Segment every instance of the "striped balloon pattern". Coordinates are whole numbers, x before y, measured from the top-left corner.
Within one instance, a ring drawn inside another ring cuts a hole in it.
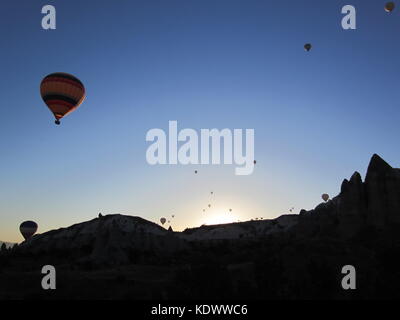
[[[53,73],[46,76],[41,82],[40,89],[41,96],[44,101],[50,110],[54,115],[56,119],[56,124],[60,124],[60,119],[77,109],[85,98],[85,88],[82,82],[74,76],[66,73]]]
[[[20,231],[23,236],[25,239],[26,240],[32,237],[36,232],[38,228],[38,226],[35,222],[31,221],[26,221],[20,224]]]

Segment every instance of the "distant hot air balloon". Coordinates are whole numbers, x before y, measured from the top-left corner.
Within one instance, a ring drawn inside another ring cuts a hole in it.
[[[25,239],[26,240],[32,237],[36,232],[38,228],[38,224],[32,221],[26,221],[20,224],[20,231],[23,236]]]
[[[395,7],[395,6],[394,2],[389,2],[387,3],[386,3],[385,7],[385,11],[389,13],[393,11]]]
[[[209,209],[211,206],[211,204],[208,204]]]
[[[167,220],[165,219],[167,218],[162,217],[160,220],[161,224],[164,225]]]
[[[211,195],[213,195],[213,192],[211,190]]]
[[[322,196],[321,196],[324,201],[327,202],[329,199],[330,198],[328,194],[322,194]]]
[[[176,217],[174,216],[176,215],[172,215],[172,218]]]
[[[258,162],[255,160],[252,162],[255,164]]]
[[[311,50],[312,46],[310,43],[308,43],[304,45],[304,49],[308,52]]]
[[[50,110],[54,115],[56,119],[55,123],[59,125],[60,123],[60,119],[77,109],[83,101],[85,97],[85,88],[81,81],[72,75],[65,73],[53,73],[46,76],[41,82],[40,89],[41,96],[44,101]]]
[[[193,172],[196,174],[199,172],[196,170]]]
[[[203,212],[205,212],[205,209],[203,209]]]

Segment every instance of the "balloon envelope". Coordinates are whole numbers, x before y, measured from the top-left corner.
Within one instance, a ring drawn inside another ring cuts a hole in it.
[[[394,2],[389,2],[387,3],[386,3],[385,7],[385,11],[388,12],[392,12],[394,10],[395,6]]]
[[[325,202],[329,200],[329,198],[330,198],[328,194],[322,194],[322,198]]]
[[[308,43],[304,45],[304,48],[306,51],[310,51],[312,47],[312,45]]]
[[[58,124],[60,119],[77,109],[83,101],[85,97],[85,88],[82,82],[74,76],[66,73],[53,73],[46,76],[41,82],[40,89],[41,96],[47,106],[54,115]]]
[[[166,220],[167,219],[163,217],[163,218],[160,219],[160,222],[163,224],[165,224]]]
[[[20,224],[20,231],[24,238],[26,240],[32,237],[36,232],[38,228],[38,226],[35,222],[31,221],[26,221]]]

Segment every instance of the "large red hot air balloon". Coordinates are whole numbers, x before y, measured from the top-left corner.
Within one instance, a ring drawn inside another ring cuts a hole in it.
[[[32,237],[36,232],[38,228],[38,226],[35,222],[31,221],[26,221],[20,224],[20,231],[23,236],[25,239],[26,240]]]
[[[41,82],[40,89],[41,96],[44,101],[50,110],[54,115],[56,119],[55,123],[59,125],[60,123],[60,119],[78,108],[85,98],[85,88],[81,81],[74,76],[66,73],[53,73],[46,76]]]

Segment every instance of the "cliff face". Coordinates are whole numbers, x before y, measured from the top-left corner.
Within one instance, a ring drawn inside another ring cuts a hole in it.
[[[384,227],[394,223],[400,223],[400,170],[393,168],[378,156],[374,155],[371,160],[368,169],[364,185],[366,197],[365,200],[367,208],[367,222],[375,226]]]
[[[33,237],[19,246],[18,251],[24,254],[30,254],[47,255],[51,256],[58,255],[68,257],[70,262],[74,261],[84,265],[88,263],[98,266],[104,266],[116,264],[126,264],[131,261],[137,262],[135,257],[151,252],[167,255],[165,254],[186,248],[185,244],[170,236],[168,231],[154,223],[145,220],[139,217],[125,216],[118,214],[113,215],[109,215],[74,225],[70,227],[51,231]]]
[[[302,211],[301,216],[313,218],[311,219],[306,219],[308,223],[314,224],[318,222],[319,226],[331,223],[336,225],[338,233],[345,236],[351,236],[358,232],[361,228],[368,226],[383,229],[400,223],[400,169],[393,168],[375,153],[371,159],[368,168],[364,183],[359,173],[355,172],[349,180],[345,179],[341,186],[341,191],[339,195],[326,203],[321,204],[311,211]]]

